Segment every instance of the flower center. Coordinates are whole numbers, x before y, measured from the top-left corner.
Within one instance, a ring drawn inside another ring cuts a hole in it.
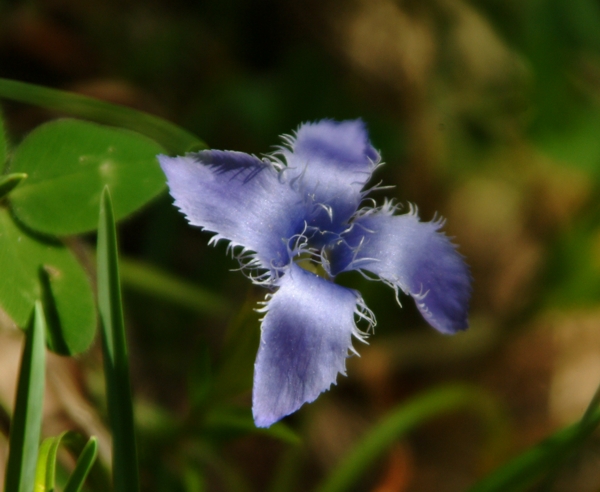
[[[303,252],[294,258],[296,264],[302,268],[325,279],[330,280],[330,277],[326,271],[323,267],[320,262],[315,261],[315,255],[308,252]]]

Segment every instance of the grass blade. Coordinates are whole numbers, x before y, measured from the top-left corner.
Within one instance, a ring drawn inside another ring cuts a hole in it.
[[[36,470],[35,487],[33,492],[40,492],[53,491],[55,487],[56,467],[58,450],[62,440],[70,431],[66,431],[57,436],[51,437],[44,440],[40,446]]]
[[[507,491],[516,492],[527,490],[533,484],[546,475],[556,470],[589,436],[600,424],[600,410],[592,414],[587,414],[585,419],[561,430],[500,467],[473,486],[468,492],[503,492]]]
[[[128,360],[125,335],[119,275],[116,233],[112,206],[109,191],[106,187],[102,194],[100,209],[97,252],[98,300],[100,314],[104,367],[106,382],[108,411],[113,437],[113,481],[115,492],[135,492],[139,489],[138,467]]]
[[[79,492],[82,488],[85,481],[96,459],[98,451],[98,443],[96,437],[91,437],[80,454],[75,467],[66,484],[63,492]]]
[[[9,440],[9,454],[6,473],[4,490],[8,492],[31,492],[34,486],[36,466],[41,428],[45,377],[45,321],[41,304],[38,300],[35,305],[31,321],[27,330],[21,363],[14,411]]]
[[[0,78],[0,97],[38,106],[97,122],[134,130],[151,138],[163,145],[171,152],[178,154],[200,150],[207,147],[200,139],[181,128],[161,118],[143,112],[113,104],[89,97],[77,94],[39,86],[23,82]]]
[[[54,454],[54,461],[56,458],[56,448],[54,445],[57,438],[55,437],[50,437],[43,441],[39,449],[35,478],[34,488],[34,492],[45,492],[49,490],[48,485],[48,475],[49,465],[53,460],[50,455]],[[54,481],[54,475],[52,478],[52,484]]]
[[[142,262],[130,259],[121,259],[120,264],[121,279],[125,287],[172,303],[191,310],[203,315],[226,316],[231,313],[231,303],[226,299],[219,296],[192,283],[181,279],[161,269]]]
[[[479,389],[467,386],[450,386],[433,390],[423,395],[418,396],[394,410],[383,420],[378,424],[360,441],[356,445],[326,479],[322,485],[317,488],[317,492],[339,492],[350,489],[354,486],[360,477],[368,468],[378,458],[395,442],[420,424],[430,419],[456,410],[460,408],[473,408],[481,413],[487,421],[486,424],[497,424],[498,416],[493,414],[495,406],[489,397]]]
[[[74,456],[80,454],[73,472],[68,480],[63,492],[76,492],[80,490],[94,462],[97,455],[97,440],[94,436],[84,445],[84,440],[82,436],[72,431],[65,431],[59,435],[45,439],[40,447],[36,471],[34,492],[52,492],[56,490],[56,474],[58,451],[61,444],[66,445]]]

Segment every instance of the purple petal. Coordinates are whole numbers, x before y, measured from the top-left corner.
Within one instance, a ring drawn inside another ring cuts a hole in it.
[[[276,169],[270,164],[250,155],[238,152],[210,150],[180,157],[158,156],[159,161],[168,179],[168,184],[176,205],[186,216],[190,223],[217,234],[212,241],[223,239],[231,241],[232,245],[256,252],[256,256],[263,268],[280,267],[289,263],[288,240],[304,227],[303,214],[304,209],[298,196],[286,185],[281,183]]]
[[[266,314],[262,324],[261,341],[255,366],[253,397],[253,412],[256,426],[266,427],[299,409],[304,403],[314,401],[320,393],[327,390],[336,380],[338,373],[345,374],[345,359],[352,348],[351,335],[361,336],[354,322],[355,313],[364,313],[362,300],[356,292],[328,281],[292,264],[290,271],[278,280],[279,289],[273,294],[265,308]]]
[[[409,294],[415,299],[418,308],[424,317],[431,325],[442,333],[451,334],[468,327],[467,315],[471,288],[471,278],[467,267],[451,242],[443,233],[438,232],[443,225],[440,221],[420,222],[415,213],[393,216],[394,208],[386,205],[382,210],[359,217],[355,220],[353,229],[345,236],[346,244],[342,244],[333,254],[332,271],[337,273],[343,270],[363,269],[374,273],[387,282]]]
[[[283,149],[281,153],[285,158],[288,168],[283,174],[313,206],[309,218],[309,225],[324,231],[341,232],[345,224],[356,211],[362,199],[362,189],[371,177],[373,171],[380,159],[379,154],[370,144],[364,123],[360,120],[338,122],[323,120],[316,123],[311,123],[300,126],[294,138],[289,137],[288,142],[292,150]]]

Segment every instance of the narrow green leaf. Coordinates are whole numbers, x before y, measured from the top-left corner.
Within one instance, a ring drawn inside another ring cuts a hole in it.
[[[34,486],[36,466],[41,428],[45,377],[45,333],[46,329],[42,306],[40,302],[36,302],[34,311],[26,335],[21,364],[14,411],[9,440],[9,454],[6,472],[4,490],[8,492],[31,492]]]
[[[75,468],[68,481],[63,492],[80,490],[94,462],[97,455],[97,440],[94,436],[84,445],[84,440],[82,436],[72,431],[65,431],[59,435],[45,439],[40,447],[39,455],[37,464],[34,492],[53,492],[56,488],[56,475],[58,451],[61,445],[65,444],[75,456],[79,455]]]
[[[27,178],[27,174],[23,173],[13,173],[0,177],[0,199],[7,195],[26,178]]]
[[[116,232],[110,194],[106,187],[101,197],[98,237],[97,256],[98,300],[101,323],[103,354],[107,393],[108,413],[113,435],[113,483],[116,492],[136,492],[139,488],[138,467],[128,360],[120,288]]]
[[[69,431],[66,431],[58,436],[49,437],[43,441],[40,447],[37,464],[34,492],[50,492],[54,490],[55,486],[56,466],[58,451],[61,442]]]
[[[560,430],[551,436],[500,467],[473,486],[468,492],[503,492],[507,491],[518,492],[526,490],[537,481],[554,470],[569,457],[600,424],[600,411],[596,411],[593,415],[587,415],[582,421]]]
[[[6,161],[8,145],[7,146],[6,136],[4,128],[4,121],[1,110],[0,113],[0,172],[4,171],[4,165]]]
[[[57,353],[65,354],[69,354],[69,348],[63,336],[63,329],[61,325],[60,315],[58,311],[57,304],[53,294],[50,273],[43,267],[39,267],[39,277],[42,303],[44,310],[47,328],[47,344],[50,349]]]
[[[15,151],[11,160],[11,172],[28,174],[28,179],[11,193],[10,202],[15,215],[25,224],[33,230],[52,235],[70,235],[94,230],[97,225],[97,216],[101,192],[105,185],[110,186],[114,199],[115,216],[117,220],[135,211],[165,189],[165,177],[155,156],[164,152],[162,147],[146,137],[134,132],[71,119],[51,121],[37,128],[26,137]]]
[[[62,492],[79,492],[82,488],[85,481],[96,459],[98,452],[98,443],[96,437],[91,437],[85,446],[78,459],[75,468],[69,478]]]
[[[231,314],[231,306],[228,300],[198,286],[190,282],[185,281],[156,267],[130,259],[120,259],[120,273],[124,287],[171,302],[177,305],[191,310],[203,315],[208,314],[220,316]]]
[[[96,325],[96,313],[91,285],[86,273],[70,251],[59,242],[35,236],[21,228],[13,219],[5,208],[0,207],[0,270],[2,277],[0,284],[0,306],[14,321],[18,326],[24,326],[36,300],[41,298],[45,301],[52,300],[55,315],[58,316],[58,326],[55,319],[49,320],[52,328],[60,327],[60,338],[63,344],[56,344],[54,335],[49,339],[53,349],[63,354],[76,354],[86,349],[94,337]],[[46,284],[42,286],[41,277],[45,277]]]
[[[133,130],[149,137],[158,142],[174,154],[181,154],[206,148],[206,144],[195,136],[175,125],[165,120],[143,112],[109,103],[85,96],[17,81],[0,78],[0,97],[6,98],[59,111],[63,113],[97,122],[104,123]]]
[[[43,441],[39,449],[37,464],[36,469],[35,480],[33,492],[44,492],[48,490],[47,483],[47,475],[49,459],[54,442],[56,438],[51,436]]]
[[[407,403],[400,405],[378,424],[361,440],[354,447],[326,479],[322,485],[317,488],[317,492],[339,492],[350,489],[367,469],[378,458],[395,442],[404,436],[411,430],[426,421],[461,408],[471,408],[476,410],[487,419],[498,419],[492,414],[494,407],[493,403],[488,396],[478,389],[466,386],[452,386],[433,390],[423,395],[418,396]],[[509,488],[503,490],[513,490]]]

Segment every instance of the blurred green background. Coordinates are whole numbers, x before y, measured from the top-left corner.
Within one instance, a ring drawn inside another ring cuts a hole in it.
[[[263,154],[304,121],[363,117],[386,164],[374,177],[396,187],[376,195],[418,205],[423,220],[430,220],[436,212],[447,218],[446,229],[467,259],[475,279],[469,332],[446,338],[429,329],[407,297],[400,310],[389,287],[349,274],[339,281],[360,290],[379,321],[375,333],[348,363],[348,378],[340,377],[336,387],[285,421],[303,438],[299,445],[284,427],[278,439],[254,431],[246,423],[259,330],[259,315],[253,310],[266,294],[234,270],[238,264],[225,254],[225,245],[207,247],[208,235],[188,226],[166,193],[119,227],[123,257],[157,266],[198,288],[203,298],[188,305],[157,298],[125,279],[125,306],[139,431],[143,490],[312,490],[368,428],[408,398],[443,383],[472,382],[494,396],[502,416],[491,433],[471,414],[452,414],[423,426],[395,444],[354,487],[361,491],[460,491],[500,463],[581,415],[600,382],[600,4],[597,0],[352,0],[197,0],[90,0],[0,1],[0,76],[82,93],[163,116],[196,134],[214,148]],[[55,386],[47,403],[46,433],[68,423],[105,438],[99,347],[73,361],[54,357]],[[600,491],[600,440],[595,439],[558,471],[550,491]],[[10,138],[15,144],[37,125],[59,115],[5,100],[2,105]],[[0,336],[0,401],[11,402],[16,334],[4,327]],[[92,236],[73,240],[74,249],[93,244]]]

